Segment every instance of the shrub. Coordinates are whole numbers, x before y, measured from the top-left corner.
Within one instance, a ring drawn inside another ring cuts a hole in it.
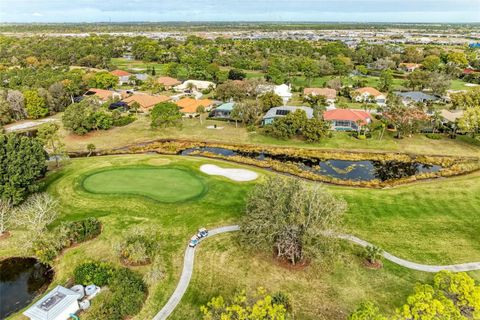
[[[77,267],[74,272],[76,282],[84,284],[91,283],[102,286],[107,285],[109,289],[102,292],[98,299],[95,300],[92,307],[85,316],[86,319],[116,320],[131,317],[138,313],[141,309],[146,296],[147,288],[140,275],[126,268],[115,268],[109,264],[100,262],[87,262]],[[94,279],[98,277],[99,274],[101,279]]]
[[[127,263],[137,265],[150,263],[151,259],[152,259],[156,249],[156,242],[154,236],[150,233],[144,230],[139,229],[135,229],[125,236],[120,242],[116,244],[115,249],[121,260]]]
[[[376,263],[382,256],[383,251],[378,247],[376,246],[367,246],[365,249],[365,258],[371,263]]]
[[[112,278],[115,271],[113,267],[106,263],[102,262],[86,262],[76,267],[74,271],[74,276],[75,282],[84,285],[89,285],[94,284],[98,286],[103,286],[108,284]]]
[[[99,235],[101,231],[101,223],[97,218],[91,217],[86,219],[78,221],[66,222],[63,223],[59,226],[58,231],[61,237],[64,242],[64,247],[68,247],[75,243],[83,242],[91,239]]]
[[[116,118],[113,119],[113,126],[117,126],[118,127],[127,125],[135,121],[136,119],[136,117],[132,115],[126,115],[128,116],[123,116]]]
[[[428,133],[427,135],[426,133],[426,137],[430,139],[437,140],[441,139],[441,135],[439,134],[432,133]]]

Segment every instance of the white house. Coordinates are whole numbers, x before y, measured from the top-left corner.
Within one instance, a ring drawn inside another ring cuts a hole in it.
[[[377,89],[370,87],[365,87],[363,88],[355,89],[353,99],[357,102],[374,102],[379,105],[385,105],[386,101],[386,96],[382,93],[377,90]]]
[[[70,315],[75,313],[80,309],[78,300],[83,296],[79,293],[61,286],[57,286],[23,313],[27,317],[31,320],[67,320],[71,318]]]
[[[206,90],[210,88],[215,88],[216,84],[212,82],[208,81],[194,80],[188,80],[183,83],[179,85],[174,87],[174,90],[178,92],[183,92],[187,90],[191,85],[195,90],[200,91]]]
[[[258,94],[263,94],[267,92],[273,92],[282,98],[283,102],[285,106],[291,98],[292,96],[291,90],[291,86],[289,85],[284,84],[280,85],[273,85],[263,84],[257,86],[256,90]]]

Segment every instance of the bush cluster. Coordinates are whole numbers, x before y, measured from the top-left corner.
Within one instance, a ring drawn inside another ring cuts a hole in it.
[[[141,229],[135,229],[130,232],[124,236],[122,240],[116,244],[115,249],[121,261],[127,264],[136,265],[142,265],[150,263],[154,255],[157,248],[156,242],[154,234]]]
[[[51,232],[42,236],[34,241],[33,246],[34,253],[40,261],[47,264],[51,263],[62,250],[71,246],[77,243],[80,243],[94,238],[101,233],[101,223],[97,218],[92,217],[79,221],[65,222],[63,223]]]
[[[85,285],[94,284],[100,286],[108,286],[108,290],[104,291],[96,301],[95,299],[92,307],[89,312],[85,315],[84,319],[93,319],[116,320],[134,316],[140,311],[147,294],[147,287],[139,274],[123,267],[117,268],[105,262],[86,262],[76,267],[74,271],[75,282]]]

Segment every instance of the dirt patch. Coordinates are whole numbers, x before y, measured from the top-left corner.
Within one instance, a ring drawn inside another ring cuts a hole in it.
[[[8,239],[11,235],[9,231],[5,231],[4,233],[0,235],[0,240]]]
[[[309,266],[311,261],[305,259],[295,264],[293,264],[288,260],[284,258],[280,258],[278,257],[274,254],[272,257],[274,264],[288,270],[296,271],[300,271],[305,269]]]
[[[363,264],[366,268],[371,269],[377,270],[383,268],[383,263],[379,260],[378,260],[374,262],[370,262],[369,260],[365,260],[364,259]]]

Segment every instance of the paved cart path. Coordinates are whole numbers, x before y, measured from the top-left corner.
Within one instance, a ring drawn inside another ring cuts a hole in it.
[[[167,318],[174,310],[179,303],[185,293],[187,289],[193,272],[195,251],[196,247],[191,247],[187,246],[185,253],[183,270],[178,284],[174,292],[164,307],[155,315],[154,320],[163,320]],[[200,240],[200,242],[215,235],[240,230],[240,228],[237,224],[232,226],[227,226],[214,229],[209,231],[209,235],[206,237]]]
[[[177,287],[165,306],[154,316],[153,320],[163,320],[167,319],[179,303],[187,289],[193,272],[195,248],[187,247],[185,254],[183,270]],[[480,270],[480,262],[476,262],[451,265],[428,265],[420,264],[399,258],[389,253],[384,251],[382,255],[386,259],[401,266],[414,270],[436,273],[442,270],[446,270],[454,272],[459,272]],[[240,230],[240,226],[235,225],[217,228],[209,231],[209,235],[201,240],[200,242],[215,235]],[[366,241],[354,236],[346,234],[339,234],[334,236],[354,243],[363,247],[372,246],[372,244]]]

